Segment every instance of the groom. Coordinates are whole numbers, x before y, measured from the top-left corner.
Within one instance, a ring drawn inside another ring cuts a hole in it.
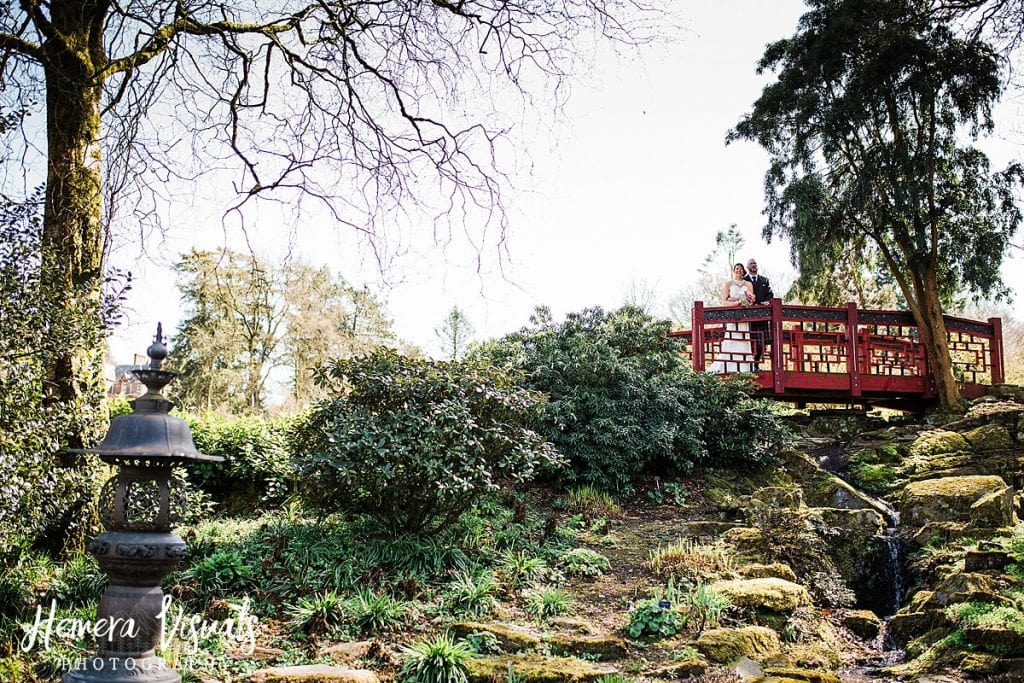
[[[744,279],[752,283],[754,295],[754,304],[760,305],[769,304],[774,295],[768,279],[758,273],[758,265],[755,259],[750,259],[747,263],[747,274]],[[755,371],[759,369],[757,366],[760,362],[765,350],[766,345],[771,344],[769,325],[767,321],[752,322],[750,327],[753,334]]]

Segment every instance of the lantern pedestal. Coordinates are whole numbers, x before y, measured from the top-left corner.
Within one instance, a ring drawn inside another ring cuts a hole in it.
[[[97,656],[84,660],[81,666],[65,674],[62,683],[180,683],[182,677],[154,652],[160,647],[169,615],[160,583],[186,555],[186,543],[170,530],[181,518],[186,502],[183,480],[173,477],[173,468],[193,461],[219,462],[222,458],[204,455],[196,451],[187,422],[168,413],[174,405],[159,393],[175,374],[159,369],[167,354],[159,324],[155,343],[147,350],[151,360],[149,368],[133,372],[148,388],[147,393],[133,402],[133,413],[116,417],[100,447],[72,452],[97,454],[103,461],[119,466],[119,472],[103,485],[99,499],[100,518],[106,531],[91,542],[88,548],[110,580],[99,605],[96,623]]]

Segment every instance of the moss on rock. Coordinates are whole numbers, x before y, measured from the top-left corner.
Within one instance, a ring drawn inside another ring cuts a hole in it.
[[[1005,450],[1011,448],[1013,444],[1013,440],[1006,428],[999,424],[986,424],[966,432],[964,436],[975,452],[979,452]]]
[[[1005,483],[1002,478],[992,475],[975,475],[971,476],[949,477],[912,482],[904,489],[900,503],[901,522],[908,527],[917,528],[929,522],[940,521],[970,521],[971,506],[981,497],[1005,487]]]
[[[835,675],[830,673],[810,670],[792,667],[768,667],[763,671],[767,676],[795,681],[799,681],[803,683],[840,683],[839,678]]]
[[[864,640],[872,641],[876,638],[880,632],[882,623],[881,619],[873,612],[869,610],[849,610],[842,615],[842,624],[852,632]]]
[[[1014,507],[1014,493],[1012,487],[1004,486],[981,497],[972,504],[970,510],[970,521],[972,526],[978,528],[988,528],[1009,527],[1016,523]]]
[[[611,636],[561,635],[552,637],[547,641],[551,647],[553,653],[558,654],[576,656],[587,656],[594,657],[600,660],[612,660],[625,658],[628,654],[626,644],[622,639]]]
[[[651,678],[687,679],[696,678],[706,674],[708,667],[708,662],[704,659],[700,657],[687,657],[681,660],[654,670],[648,673]]]
[[[781,650],[781,644],[777,633],[769,628],[758,626],[748,626],[734,629],[714,629],[704,632],[696,642],[697,649],[713,662],[724,663],[732,662],[744,656],[757,657],[775,654]]]
[[[764,578],[778,578],[795,583],[797,579],[796,575],[792,568],[785,564],[778,562],[768,564],[754,563],[745,565],[739,568],[739,572],[743,578],[753,579]]]
[[[969,444],[963,435],[956,432],[944,430],[925,431],[910,445],[909,453],[912,457],[927,456],[943,453],[952,453],[970,450]]]
[[[536,648],[542,641],[541,637],[523,627],[507,624],[471,622],[462,622],[453,625],[452,629],[456,637],[463,638],[473,633],[484,632],[493,635],[503,651],[512,652]]]
[[[790,613],[802,606],[811,604],[810,595],[803,586],[780,578],[770,577],[766,578],[719,581],[712,584],[712,588],[728,597],[733,604],[740,607],[782,613]]]
[[[468,678],[471,683],[489,683],[506,680],[509,670],[523,683],[580,683],[596,680],[615,673],[615,669],[606,665],[600,665],[573,658],[553,657],[538,655],[509,655],[505,656],[474,658],[468,662]]]

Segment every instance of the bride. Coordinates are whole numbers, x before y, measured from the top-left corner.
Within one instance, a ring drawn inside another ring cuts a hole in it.
[[[708,373],[719,374],[753,371],[753,355],[749,332],[749,322],[734,323],[726,323],[724,337],[715,356],[715,360],[707,369]],[[733,278],[725,282],[722,295],[724,306],[748,306],[754,301],[753,284],[745,279],[746,270],[742,263],[736,263],[733,268]]]

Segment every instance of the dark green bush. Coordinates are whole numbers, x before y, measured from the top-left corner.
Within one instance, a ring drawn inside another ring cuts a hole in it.
[[[390,349],[380,349],[365,357],[339,360],[325,366],[317,379],[331,396],[317,405],[295,430],[292,450],[301,496],[320,512],[368,513],[390,531],[419,534],[449,526],[485,492],[532,479],[541,468],[557,466],[562,461],[552,446],[527,426],[540,414],[541,397],[517,386],[508,374],[485,363],[460,361],[440,362],[405,357]]]
[[[99,348],[104,330],[99,303],[79,292],[60,291],[47,284],[41,259],[41,189],[21,203],[0,195],[0,574],[14,564],[25,546],[57,551],[81,545],[94,529],[93,498],[101,481],[96,459],[56,458],[56,453],[71,437],[87,439],[98,437],[107,421],[102,404],[102,365],[97,354],[82,354],[76,378],[79,401],[60,403],[46,393],[47,364],[70,349]]]
[[[248,513],[280,504],[288,494],[291,473],[287,445],[287,435],[292,423],[292,418],[267,418],[255,416],[225,416],[211,413],[201,416],[185,416],[190,426],[197,449],[202,453],[224,457],[224,462],[197,465],[190,470],[189,480],[210,495],[216,505],[222,510],[233,514]]]
[[[571,480],[605,489],[630,491],[637,476],[646,473],[673,475],[686,472],[696,463],[710,462],[720,464],[766,461],[784,440],[782,428],[765,403],[751,399],[749,383],[692,372],[683,365],[675,342],[668,335],[670,322],[656,320],[639,309],[627,306],[609,313],[597,307],[568,315],[563,323],[554,323],[547,309],[538,309],[529,327],[478,347],[474,353],[522,374],[526,386],[549,396],[536,426],[571,461]]]

